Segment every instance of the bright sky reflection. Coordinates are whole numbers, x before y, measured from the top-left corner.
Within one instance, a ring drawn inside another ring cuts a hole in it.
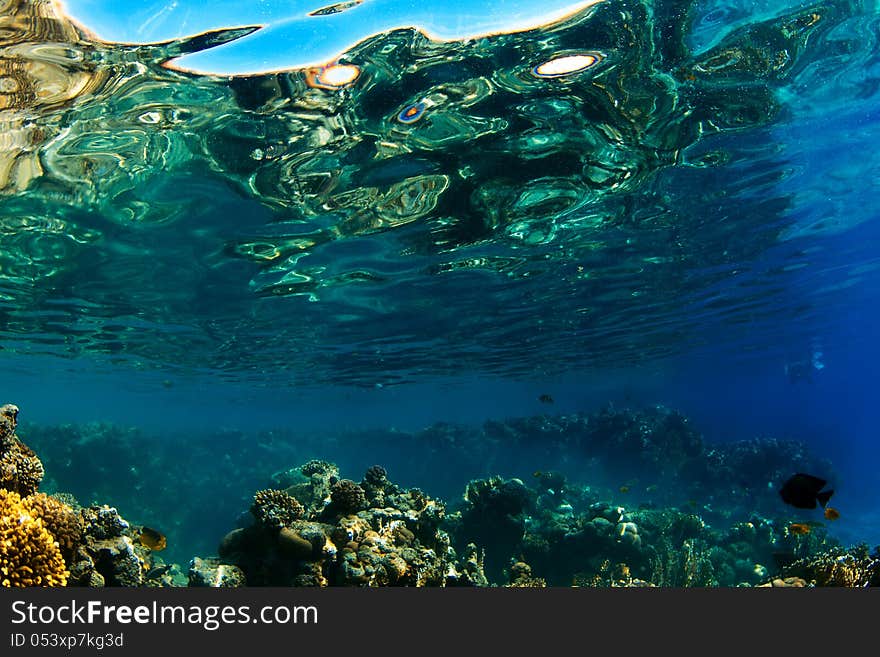
[[[520,31],[558,20],[603,0],[497,0],[489,5],[473,0],[446,0],[441,3],[428,3],[417,0],[367,0],[342,12],[323,16],[308,16],[310,12],[334,4],[332,0],[264,0],[246,3],[236,0],[64,0],[61,4],[69,15],[99,38],[109,41],[136,43],[158,42],[220,28],[260,24],[265,28],[247,37],[221,47],[183,57],[175,62],[176,67],[198,72],[224,75],[258,73],[325,64],[368,36],[401,27],[418,27],[434,38],[450,40],[501,32]]]

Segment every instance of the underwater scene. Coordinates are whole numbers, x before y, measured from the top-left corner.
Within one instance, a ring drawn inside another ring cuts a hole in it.
[[[111,2],[107,0],[0,0],[0,585],[7,587],[379,587],[871,587],[880,585],[880,117],[880,4],[875,0],[518,0],[418,3],[407,0]]]

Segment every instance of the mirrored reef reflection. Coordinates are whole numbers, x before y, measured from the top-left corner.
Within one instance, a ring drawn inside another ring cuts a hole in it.
[[[245,36],[256,28],[237,28],[147,47],[99,42],[61,15],[50,1],[0,3],[0,313],[3,339],[18,350],[74,356],[87,353],[244,373],[287,370],[291,378],[361,382],[380,370],[385,381],[470,367],[510,375],[532,370],[537,355],[549,371],[571,365],[573,355],[587,363],[637,360],[674,352],[706,313],[732,325],[764,302],[791,313],[770,285],[719,297],[712,289],[774,243],[785,222],[786,195],[773,186],[783,175],[767,129],[786,114],[777,92],[794,84],[806,68],[854,45],[831,36],[843,19],[865,13],[858,2],[826,2],[732,29],[700,53],[688,48],[694,3],[676,0],[656,3],[605,2],[541,30],[439,43],[410,28],[369,38],[324,67],[249,77],[197,76],[168,67],[174,57]]]

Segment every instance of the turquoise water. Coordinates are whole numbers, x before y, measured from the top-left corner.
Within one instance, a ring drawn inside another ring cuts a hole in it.
[[[636,409],[659,403],[685,414],[709,444],[766,436],[799,441],[818,459],[830,460],[842,518],[827,529],[844,541],[880,542],[876,467],[877,275],[878,12],[873,2],[775,3],[607,1],[548,24],[460,39],[435,40],[404,22],[355,37],[351,26],[389,16],[378,3],[319,17],[326,42],[347,46],[320,65],[296,37],[312,29],[305,14],[285,24],[272,16],[243,16],[210,34],[153,44],[101,35],[121,27],[86,3],[70,3],[77,23],[46,2],[4,2],[0,53],[0,398],[22,407],[20,437],[30,425],[56,489],[113,504],[113,491],[94,487],[77,455],[53,446],[58,425],[110,422],[133,441],[175,441],[149,457],[135,448],[88,454],[140,491],[116,493],[121,512],[177,530],[176,559],[208,553],[271,474],[316,456],[356,470],[380,461],[407,484],[453,499],[473,476],[527,477],[532,470],[565,467],[564,445],[538,463],[530,450],[506,455],[502,472],[471,462],[441,476],[417,465],[429,452],[402,452],[369,432],[418,432],[439,421],[478,426],[487,420],[592,413],[608,404]],[[162,477],[178,458],[202,484],[192,508],[221,494],[226,506],[202,536],[184,528],[191,509],[176,509],[161,493],[181,484]],[[225,445],[203,451],[223,431],[282,433],[274,452]],[[569,479],[597,481],[602,472],[569,464]],[[215,467],[235,482],[212,492],[208,482]],[[616,470],[602,485],[629,488],[625,471]],[[267,73],[240,73],[268,60]],[[158,42],[159,20],[144,36]],[[241,458],[237,471],[217,464]]]

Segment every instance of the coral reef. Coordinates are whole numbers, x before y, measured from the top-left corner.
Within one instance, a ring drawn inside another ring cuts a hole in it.
[[[296,469],[288,470],[280,480],[285,480],[288,485],[287,491],[308,507],[316,508],[326,504],[331,500],[333,486],[338,482],[339,471],[336,465],[321,460],[313,459]],[[302,476],[297,478],[297,473]],[[303,476],[307,481],[302,481]]]
[[[465,504],[461,511],[456,533],[466,542],[473,542],[485,548],[487,561],[490,565],[487,574],[496,580],[501,579],[503,566],[507,563],[511,555],[510,548],[522,541],[526,528],[526,519],[529,512],[534,506],[536,496],[520,479],[507,480],[497,477],[470,481],[465,490]]]
[[[764,438],[708,448],[683,416],[659,406],[636,412],[606,408],[590,416],[548,416],[487,423],[477,430],[438,424],[417,434],[385,433],[396,452],[405,444],[420,450],[426,445],[455,464],[474,459],[497,471],[459,483],[465,494],[450,506],[420,489],[396,484],[381,465],[368,467],[360,481],[341,478],[339,466],[316,458],[268,477],[195,449],[219,473],[238,473],[229,481],[212,477],[226,498],[223,532],[216,557],[186,558],[187,568],[164,560],[142,540],[143,528],[124,519],[116,508],[93,501],[102,488],[93,488],[84,507],[71,495],[45,493],[41,460],[18,439],[18,408],[8,405],[0,409],[0,474],[4,476],[2,530],[15,549],[2,554],[3,581],[11,585],[126,586],[571,586],[877,586],[880,554],[862,546],[844,550],[820,523],[810,523],[808,532],[794,531],[789,509],[780,504],[772,483],[783,480],[790,467],[807,470],[822,465],[797,444]],[[72,448],[99,455],[106,445],[117,461],[136,463],[123,475],[88,458],[87,471],[104,473],[126,495],[149,501],[149,517],[162,517],[161,509],[177,510],[180,498],[150,484],[160,464],[195,487],[204,482],[194,461],[161,454],[161,444],[144,451],[144,435],[100,424],[67,429],[48,445],[51,460],[74,457]],[[246,443],[232,437],[218,448],[240,446],[248,458],[289,453],[284,434],[260,434],[259,440]],[[232,515],[240,503],[240,491],[229,482],[253,481],[254,499],[235,527]],[[513,451],[534,455],[542,470],[521,474],[505,461]],[[205,530],[192,506],[190,531]]]
[[[85,586],[116,586],[131,587],[140,586],[145,583],[144,574],[151,569],[152,563],[148,557],[150,551],[138,545],[130,524],[121,517],[115,508],[104,505],[84,508],[80,511],[85,529],[82,543],[77,547],[71,567],[71,584]]]
[[[166,568],[137,540],[138,534],[118,513],[116,509],[105,505],[81,508],[72,495],[51,495],[36,491],[43,478],[43,467],[39,458],[15,435],[19,410],[16,406],[8,404],[0,408],[0,523],[3,535],[0,545],[0,570],[3,574],[2,583],[6,586],[138,586],[171,583],[170,567]]]
[[[791,560],[826,550],[835,543],[821,527],[805,536],[792,535],[786,523],[751,514],[744,520],[728,526],[712,526],[694,511],[675,509],[632,508],[597,499],[597,492],[587,486],[577,487],[556,473],[535,472],[537,490],[530,489],[517,480],[506,481],[498,477],[471,482],[460,508],[449,516],[454,546],[474,540],[486,549],[485,570],[494,581],[501,581],[499,575],[507,564],[523,562],[550,585],[611,586],[636,586],[651,585],[671,587],[716,586],[752,586],[780,573],[780,565],[789,554]]]
[[[0,489],[0,584],[4,587],[65,586],[69,574],[57,542],[47,529],[38,514],[33,512],[27,501],[16,492]]]
[[[572,586],[579,587],[602,588],[630,588],[653,587],[658,585],[647,581],[633,577],[631,570],[625,563],[619,563],[612,565],[611,561],[606,559],[599,566],[595,573],[578,573],[573,577]]]
[[[880,545],[871,552],[867,545],[861,544],[847,549],[837,546],[822,552],[798,560],[782,569],[787,578],[798,578],[807,582],[812,586],[825,587],[880,587]]]
[[[533,577],[531,568],[527,563],[520,561],[512,561],[508,571],[508,582],[506,586],[512,588],[542,588],[546,587],[546,581],[541,578]]]
[[[350,480],[335,480],[339,470],[330,463],[311,461],[299,469],[304,481],[292,481],[285,494],[299,496],[305,511],[303,517],[291,520],[275,532],[259,522],[233,530],[223,540],[218,550],[223,564],[235,565],[241,569],[249,585],[327,586],[332,585],[378,586],[411,586],[484,585],[486,581],[480,561],[469,550],[463,559],[457,560],[448,535],[441,527],[445,517],[445,506],[417,489],[405,490],[389,481],[384,470],[375,466],[366,471],[363,487]]]
[[[372,507],[385,507],[385,491],[390,482],[387,478],[387,472],[382,466],[374,465],[368,468],[360,484],[360,488],[364,491],[365,502]]]
[[[331,503],[333,512],[345,515],[355,513],[363,508],[366,502],[366,494],[363,488],[351,480],[347,480],[343,479],[332,485],[331,492]]]
[[[259,491],[255,494],[251,511],[255,517],[261,524],[270,529],[280,530],[284,526],[289,525],[303,516],[305,509],[294,497],[282,490],[267,489]]]
[[[190,563],[188,574],[188,582],[191,587],[210,587],[221,588],[245,586],[246,582],[244,574],[241,570],[235,566],[221,563],[216,559],[202,559],[196,556]]]
[[[19,410],[17,406],[9,404],[0,407],[0,488],[26,496],[36,492],[44,476],[44,469],[42,463],[35,453],[20,440],[15,434]]]
[[[75,549],[83,539],[83,523],[80,516],[70,504],[40,492],[27,497],[27,505],[33,516],[41,519],[44,526],[58,544],[65,561],[69,563]]]
[[[794,577],[788,577],[786,578],[776,578],[766,583],[758,585],[758,587],[791,588],[802,588],[807,586],[806,581],[800,578]]]
[[[801,444],[767,438],[707,446],[688,420],[662,406],[633,411],[609,406],[591,414],[551,415],[494,421],[475,426],[438,423],[419,431],[376,430],[342,433],[298,432],[294,430],[222,431],[183,435],[171,427],[160,436],[104,423],[46,427],[25,425],[27,442],[38,453],[48,473],[39,490],[71,492],[86,504],[100,504],[107,500],[130,517],[159,518],[169,546],[165,554],[184,564],[195,554],[210,554],[234,520],[229,511],[240,507],[242,492],[269,488],[287,491],[307,507],[324,507],[340,474],[332,463],[309,458],[314,455],[342,455],[347,468],[365,469],[377,462],[406,463],[406,481],[430,486],[433,497],[456,500],[469,480],[487,479],[498,473],[527,482],[548,504],[579,506],[578,495],[588,495],[592,502],[619,497],[625,507],[679,507],[696,514],[715,527],[748,520],[752,513],[781,521],[785,512],[769,482],[783,482],[786,464],[800,471],[831,473],[828,464],[811,456]],[[359,481],[370,506],[384,506],[381,469]],[[181,481],[189,491],[210,491],[211,503],[181,504]],[[306,463],[301,468],[284,469],[268,477],[265,463]],[[490,556],[497,577],[510,556]],[[566,476],[590,483],[565,489]],[[184,439],[188,449],[178,449]]]
[[[632,508],[601,499],[598,490],[572,484],[563,474],[552,471],[536,471],[534,489],[519,479],[496,476],[470,481],[457,508],[448,513],[445,505],[416,489],[404,490],[389,480],[384,468],[371,466],[359,484],[337,477],[338,468],[326,464],[292,470],[308,481],[289,480],[285,495],[302,494],[304,514],[279,526],[258,522],[230,531],[219,546],[221,563],[240,567],[249,585],[350,586],[485,586],[494,583],[515,587],[575,585],[586,586],[748,586],[796,575],[779,570],[787,554],[792,559],[814,556],[836,543],[820,528],[805,536],[791,534],[786,523],[752,514],[727,526],[712,526],[694,511],[671,508]]]

